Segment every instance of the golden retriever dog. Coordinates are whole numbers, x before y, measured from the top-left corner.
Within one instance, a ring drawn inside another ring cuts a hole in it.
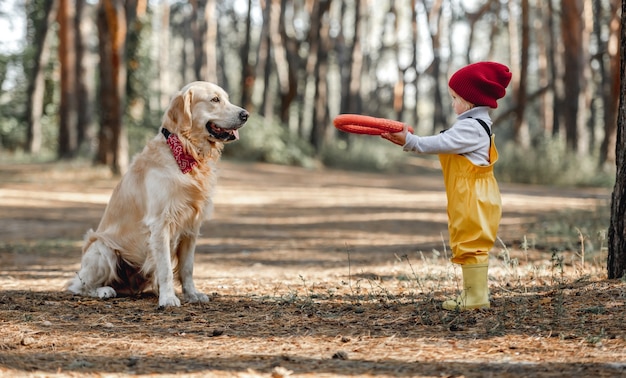
[[[250,115],[246,110],[230,103],[227,93],[217,85],[206,82],[191,82],[175,95],[165,113],[158,133],[134,159],[128,170],[114,190],[96,232],[89,230],[85,237],[80,270],[69,283],[67,289],[76,294],[102,298],[114,297],[118,294],[136,294],[151,289],[157,294],[159,307],[180,306],[181,301],[175,294],[175,278],[180,281],[184,300],[188,302],[209,302],[208,296],[198,291],[192,279],[196,241],[202,222],[212,216],[214,188],[216,184],[216,169],[224,144],[238,139],[238,129],[244,125]]]

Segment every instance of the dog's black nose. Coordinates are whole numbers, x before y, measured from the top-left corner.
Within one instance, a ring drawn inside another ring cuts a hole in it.
[[[246,122],[249,117],[249,113],[245,110],[244,110],[239,113],[239,118],[242,122]]]

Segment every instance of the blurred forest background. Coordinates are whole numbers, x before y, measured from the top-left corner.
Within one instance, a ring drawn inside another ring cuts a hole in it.
[[[613,185],[615,178],[615,154],[620,78],[620,0],[185,0],[0,0],[0,158],[24,160],[87,159],[110,167],[114,173],[123,173],[131,158],[156,131],[171,97],[188,81],[209,80],[229,91],[232,101],[253,113],[248,125],[241,132],[242,140],[226,149],[227,157],[307,166],[322,165],[353,169],[393,170],[413,158],[396,147],[377,138],[341,134],[332,125],[332,119],[339,113],[358,113],[401,120],[415,126],[417,134],[429,135],[449,126],[454,120],[447,88],[448,76],[465,64],[490,59],[509,65],[514,75],[506,96],[492,113],[501,159],[495,168],[499,180],[562,185]]]

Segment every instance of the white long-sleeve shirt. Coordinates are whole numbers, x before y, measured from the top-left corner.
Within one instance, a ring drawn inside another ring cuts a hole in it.
[[[492,122],[488,112],[489,107],[482,106],[473,108],[459,115],[455,123],[448,129],[445,132],[430,136],[419,136],[409,133],[407,134],[405,144],[403,147],[404,151],[409,151],[424,154],[459,154],[464,156],[476,165],[481,166],[489,165],[489,154],[491,139],[483,127],[476,119],[481,119],[491,128]]]

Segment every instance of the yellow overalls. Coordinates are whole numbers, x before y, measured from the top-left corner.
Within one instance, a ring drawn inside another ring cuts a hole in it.
[[[498,158],[498,154],[492,134],[489,158],[490,164],[486,166],[478,166],[462,155],[450,154],[440,154],[439,157],[442,168],[447,198],[448,227],[450,236],[450,244],[452,252],[452,262],[463,265],[488,263],[488,252],[494,246],[501,217],[501,198],[499,188],[493,173],[493,166]]]

